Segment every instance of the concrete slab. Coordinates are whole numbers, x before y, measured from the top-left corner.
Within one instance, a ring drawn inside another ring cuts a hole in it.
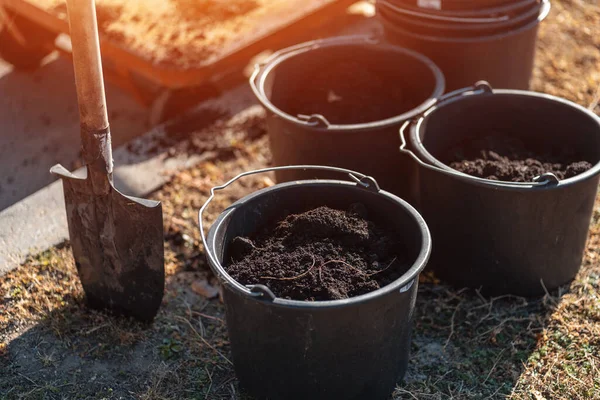
[[[30,253],[46,249],[63,241],[69,237],[61,181],[56,181],[0,212],[0,276],[21,264]],[[169,135],[169,123],[155,129],[123,146],[116,149],[113,153],[115,164],[115,186],[125,194],[142,197],[162,186],[175,171],[193,166],[203,159],[202,154],[180,154],[170,158],[166,148],[152,156],[148,156],[146,150],[161,142]],[[193,119],[195,113],[201,113],[207,109],[218,109],[221,114],[242,117],[247,113],[262,112],[248,86],[244,85],[229,92],[220,98],[204,103],[191,113],[181,117],[184,122],[186,118]],[[202,126],[195,126],[195,131],[201,131]],[[182,123],[176,120],[170,123]],[[79,168],[78,173],[84,172]]]
[[[47,172],[51,166],[59,162],[70,168],[79,160],[80,143],[79,132],[79,118],[72,65],[69,61],[54,54],[48,57],[40,68],[30,73],[15,70],[0,59],[0,164],[2,168],[0,179],[0,211],[43,188],[54,180]],[[113,137],[113,145],[117,147],[148,131],[148,111],[117,87],[106,83],[107,102]]]

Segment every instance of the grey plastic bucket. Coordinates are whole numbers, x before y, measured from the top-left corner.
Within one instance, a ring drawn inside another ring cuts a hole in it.
[[[358,173],[341,169],[327,168],[332,173],[350,173],[356,182],[333,180],[315,180],[281,183],[246,196],[225,210],[214,223],[205,238],[201,214],[216,193],[243,176],[262,172],[287,170],[291,168],[320,169],[324,167],[302,166],[273,168],[245,173],[212,190],[210,197],[200,211],[199,222],[206,253],[210,266],[222,285],[234,369],[242,387],[250,394],[260,399],[281,400],[326,400],[335,399],[358,400],[387,400],[406,370],[410,347],[411,323],[417,291],[418,277],[427,262],[431,248],[429,232],[425,222],[414,208],[399,198],[380,189],[373,179]],[[399,279],[373,292],[343,300],[307,302],[277,298],[266,286],[258,285],[246,287],[233,279],[224,268],[224,260],[228,260],[229,245],[234,237],[251,235],[269,223],[292,213],[323,205],[343,209],[356,202],[362,203],[368,210],[370,219],[382,225],[397,228],[413,262]]]
[[[418,165],[419,209],[428,223],[435,244],[429,265],[441,279],[458,287],[469,287],[479,289],[488,294],[540,295],[572,280],[580,268],[600,177],[600,119],[588,110],[567,100],[534,92],[510,90],[493,90],[484,82],[474,87],[450,94],[412,123],[404,126],[401,132],[402,151]],[[584,159],[592,163],[592,169],[582,174],[560,181],[554,175],[543,175],[536,182],[526,183],[502,182],[478,178],[458,172],[438,160],[445,150],[484,133],[488,130],[508,132],[522,140],[531,148],[561,148],[569,146]]]

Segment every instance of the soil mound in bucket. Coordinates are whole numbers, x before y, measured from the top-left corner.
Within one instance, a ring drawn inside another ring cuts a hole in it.
[[[418,106],[422,101],[422,97],[413,95],[400,83],[390,85],[389,79],[374,69],[360,62],[348,60],[340,60],[323,65],[318,69],[307,74],[305,79],[295,88],[296,99],[289,104],[285,111],[292,115],[307,115],[318,114],[323,115],[331,124],[358,124],[383,120],[397,116]]]
[[[483,138],[470,141],[453,148],[448,151],[445,158],[445,163],[455,170],[477,177],[494,180],[514,182],[532,182],[536,176],[546,173],[552,173],[562,180],[578,175],[592,168],[592,164],[586,161],[569,149],[548,149],[537,153],[530,150],[520,139],[506,136],[488,136]]]
[[[293,214],[267,227],[254,238],[236,237],[231,244],[232,263],[226,267],[227,272],[237,281],[244,285],[263,284],[270,288],[277,297],[297,300],[318,301],[343,299],[360,295],[376,290],[399,278],[408,269],[406,255],[396,234],[376,225],[367,219],[367,212],[363,204],[354,204],[346,211],[332,209],[324,206],[298,214]]]

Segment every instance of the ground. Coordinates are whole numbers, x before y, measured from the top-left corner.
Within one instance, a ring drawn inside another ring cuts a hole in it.
[[[151,197],[161,200],[164,208],[167,282],[163,305],[154,323],[148,326],[86,309],[68,243],[30,257],[25,264],[0,279],[0,399],[124,398],[151,399],[245,399],[237,384],[230,360],[223,304],[217,299],[207,300],[192,283],[205,281],[216,286],[205,260],[196,221],[196,213],[207,197],[209,189],[242,171],[268,165],[270,159],[262,111],[256,106],[230,119],[219,120],[209,129],[195,133],[173,151],[207,154],[203,163],[180,173]],[[508,296],[484,298],[477,291],[452,289],[424,274],[419,290],[408,374],[394,392],[393,399],[594,399],[600,397],[600,199],[596,205],[585,257],[580,273],[571,284],[535,300]],[[555,0],[551,16],[541,29],[534,84],[535,89],[566,97],[599,112],[600,84],[600,9],[590,2]],[[210,207],[206,220],[210,223],[228,203],[249,192],[272,184],[271,176],[255,176],[228,190]]]

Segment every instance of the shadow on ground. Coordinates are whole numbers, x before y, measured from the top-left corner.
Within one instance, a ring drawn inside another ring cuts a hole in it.
[[[213,279],[198,265],[204,263],[202,254],[195,254],[197,262],[187,263],[169,277],[163,305],[154,323],[146,327],[128,319],[111,316],[86,308],[73,267],[69,247],[65,247],[37,256],[37,269],[26,279],[21,276],[19,285],[12,285],[12,292],[3,293],[5,306],[34,308],[44,300],[59,305],[29,329],[19,330],[19,322],[9,322],[0,333],[7,346],[0,350],[0,368],[3,372],[0,382],[0,397],[8,399],[117,398],[161,399],[243,399],[231,366],[223,307],[218,299],[208,300],[192,291],[192,283],[199,279]],[[543,329],[553,307],[544,298],[533,300],[508,296],[486,299],[474,291],[453,291],[444,286],[423,283],[419,290],[409,371],[395,392],[394,399],[465,399],[502,398],[510,394],[523,370],[523,366],[535,350],[537,336]],[[36,280],[46,283],[40,297],[27,286]],[[58,285],[74,285],[75,289],[59,290]],[[22,302],[23,296],[36,300]],[[65,264],[56,268],[56,259]],[[23,315],[36,311],[26,308]],[[19,332],[11,337],[10,331]]]
[[[112,316],[86,308],[82,292],[78,289],[74,296],[56,291],[49,284],[47,291],[54,291],[61,299],[47,299],[59,306],[39,320],[34,326],[25,329],[14,337],[1,335],[19,329],[20,321],[8,322],[5,329],[0,329],[0,337],[8,344],[0,353],[0,399],[128,398],[154,399],[165,398],[230,398],[235,393],[234,376],[230,367],[222,304],[217,300],[207,300],[190,289],[191,283],[206,274],[192,271],[180,271],[168,279],[163,306],[153,324],[144,325],[126,318]],[[58,286],[74,278],[70,265],[66,270],[43,267],[31,277],[40,279],[50,274]],[[28,290],[24,285],[16,285],[12,292],[3,293],[6,304],[21,302],[19,290]],[[49,254],[45,254],[38,258],[43,265]],[[35,302],[26,302],[26,307],[35,307]],[[71,255],[68,247],[59,251]],[[32,310],[22,310],[25,315]]]

